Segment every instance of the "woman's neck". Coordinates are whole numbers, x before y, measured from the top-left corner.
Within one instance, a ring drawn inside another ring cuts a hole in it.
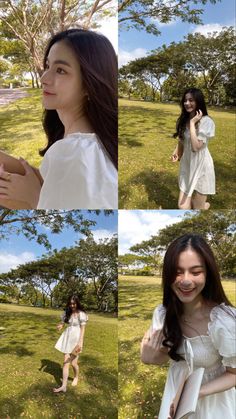
[[[91,124],[88,118],[82,111],[74,113],[73,112],[69,113],[67,112],[57,111],[60,119],[64,126],[64,137],[65,137],[70,134],[77,132],[86,133],[92,133],[93,131]]]
[[[203,312],[206,306],[206,302],[201,295],[199,298],[189,303],[187,303],[183,304],[184,314],[185,317],[191,317],[196,314]]]

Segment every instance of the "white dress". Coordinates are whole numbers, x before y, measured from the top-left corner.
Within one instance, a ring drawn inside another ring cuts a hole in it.
[[[179,189],[189,197],[193,194],[194,190],[204,195],[215,194],[215,176],[213,160],[207,146],[209,138],[215,137],[215,125],[212,119],[207,116],[203,116],[200,121],[197,130],[197,138],[203,142],[203,146],[197,151],[192,151],[190,135],[190,131],[187,127],[184,133],[183,148],[183,154],[180,161],[179,185]]]
[[[170,405],[176,393],[176,389],[182,377],[188,369],[190,371],[201,367],[205,367],[205,370],[202,383],[207,383],[225,372],[225,367],[236,368],[236,335],[235,337],[236,326],[235,322],[236,316],[236,311],[234,308],[221,304],[212,309],[210,316],[211,321],[208,325],[208,334],[205,336],[198,336],[190,338],[184,337],[182,344],[178,351],[185,360],[178,362],[171,360],[164,392],[160,409],[158,419],[167,419]],[[235,419],[236,405],[236,392],[234,387],[229,390],[203,397],[198,400],[196,412],[188,416],[188,419]],[[163,326],[165,315],[165,308],[161,305],[154,310],[152,325],[153,330],[160,330]],[[223,307],[233,315],[231,315],[221,308]]]
[[[40,173],[44,181],[41,190],[37,209],[115,209],[118,207],[118,180],[117,171],[96,135],[92,133],[73,133],[60,140],[55,142],[47,151],[44,156],[40,169]]]
[[[55,348],[61,352],[70,354],[74,349],[77,344],[78,344],[80,336],[80,330],[81,326],[86,324],[88,317],[84,312],[81,311],[75,315],[71,315],[69,322],[67,327],[60,337],[56,343]],[[62,321],[64,321],[65,315],[64,313],[62,316]]]

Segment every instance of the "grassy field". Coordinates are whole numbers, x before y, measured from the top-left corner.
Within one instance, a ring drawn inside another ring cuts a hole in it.
[[[73,373],[71,368],[68,389],[66,393],[54,394],[52,388],[60,384],[62,370],[63,354],[53,348],[60,334],[56,329],[61,312],[56,310],[26,307],[7,304],[0,304],[1,328],[5,327],[5,330],[0,329],[1,346],[0,353],[1,386],[0,391],[0,418],[5,419],[34,418],[61,419],[93,418],[108,419],[117,418],[117,319],[108,316],[90,313],[85,335],[84,350],[80,359],[80,379],[77,387],[70,387]]]
[[[41,90],[37,89],[27,89],[29,96],[18,100],[10,104],[0,107],[0,124],[1,128],[0,135],[0,149],[15,157],[22,157],[29,161],[29,163],[37,167],[38,167],[42,158],[38,153],[39,149],[42,149],[46,142],[46,138],[41,124],[42,117]]]
[[[154,418],[159,409],[160,405],[167,373],[168,365],[160,367],[141,364],[139,352],[140,344],[142,338],[145,331],[149,328],[154,308],[161,303],[162,297],[161,282],[159,278],[153,277],[120,277],[119,282],[119,419],[135,419]],[[224,288],[229,299],[235,304],[236,302],[235,281],[223,281]]]
[[[176,120],[179,114],[179,107],[175,104],[150,103],[138,101],[130,101],[121,99],[119,105],[119,208],[132,209],[168,209],[177,209],[178,189],[178,177],[179,163],[172,163],[170,159],[176,144],[176,140],[172,138]],[[216,136],[208,145],[215,164],[217,194],[210,198],[212,209],[228,209],[234,207],[235,185],[234,179],[235,137],[235,116],[233,112],[214,109],[209,109],[209,115],[214,119],[216,126]]]

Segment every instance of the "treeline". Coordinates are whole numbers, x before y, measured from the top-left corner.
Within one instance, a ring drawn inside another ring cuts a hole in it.
[[[49,252],[38,260],[26,263],[21,265],[7,273],[0,274],[0,293],[2,302],[12,302],[32,305],[37,306],[63,307],[68,299],[68,296],[75,293],[80,297],[82,303],[86,309],[112,312],[117,311],[117,238],[114,234],[113,238],[101,240],[97,243],[91,236],[86,239],[82,239],[74,246],[70,248],[64,248],[59,251],[55,250]]]
[[[212,211],[210,210],[206,212],[200,211],[198,212],[188,212],[180,222],[170,225],[160,230],[158,234],[154,235],[149,239],[131,247],[129,253],[119,256],[119,264],[120,272],[124,274],[149,275],[161,275],[162,267],[163,256],[169,244],[176,238],[186,233],[192,232],[201,234],[207,241],[211,247],[215,255],[222,278],[236,278],[236,223],[235,210],[229,211]]]
[[[186,88],[195,86],[202,89],[206,97],[207,101],[210,105],[236,105],[236,85],[235,81],[236,67],[235,60],[236,54],[235,31],[233,27],[224,27],[221,32],[216,32],[210,33],[206,36],[200,33],[188,34],[183,41],[177,43],[173,42],[168,46],[164,45],[158,49],[154,50],[147,56],[132,61],[120,68],[119,77],[119,96],[124,97],[163,102],[166,101],[178,101]]]

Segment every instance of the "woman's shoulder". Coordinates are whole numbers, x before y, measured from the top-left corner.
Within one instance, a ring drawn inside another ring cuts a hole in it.
[[[154,309],[153,315],[152,322],[153,329],[158,329],[162,328],[165,318],[166,312],[166,308],[161,304]]]
[[[235,329],[236,312],[236,308],[232,306],[230,306],[224,303],[219,304],[213,307],[210,313],[210,320],[209,329],[214,331],[217,329],[228,329],[232,327]]]

